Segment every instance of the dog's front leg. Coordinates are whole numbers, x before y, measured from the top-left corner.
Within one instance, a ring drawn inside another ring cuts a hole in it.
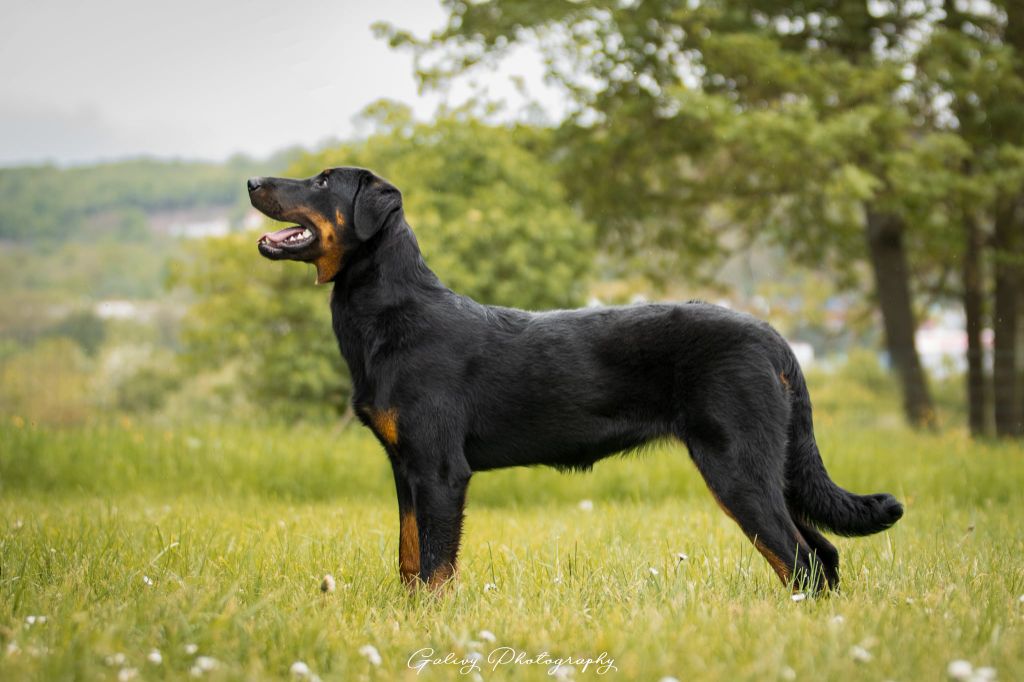
[[[400,521],[399,550],[399,568],[401,577],[404,584],[411,589],[415,586],[419,576],[420,568],[419,536],[415,510],[412,486],[408,478],[396,463],[392,462],[393,473],[395,481]]]
[[[471,472],[461,455],[456,460],[429,472],[418,475],[413,479],[413,493],[419,554],[419,578],[432,589],[437,589],[455,576],[463,521],[465,499]]]

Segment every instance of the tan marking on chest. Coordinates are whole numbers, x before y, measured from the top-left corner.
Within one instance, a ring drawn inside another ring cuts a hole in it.
[[[321,216],[317,216],[316,225],[321,230],[322,248],[322,255],[314,261],[317,271],[317,284],[322,284],[331,281],[340,270],[344,253],[344,248],[342,244],[340,231],[344,224],[344,218],[340,211],[336,211],[335,222],[332,223]]]
[[[287,220],[295,220],[299,222],[303,219],[313,224],[318,231],[321,244],[321,253],[313,262],[317,270],[316,284],[322,284],[330,281],[340,272],[344,250],[341,238],[341,229],[345,224],[344,218],[340,211],[336,211],[335,222],[314,211],[299,207],[285,216]]]

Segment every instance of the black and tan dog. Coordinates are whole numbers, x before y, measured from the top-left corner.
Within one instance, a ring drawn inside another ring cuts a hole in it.
[[[399,568],[405,583],[438,586],[454,576],[467,488],[472,473],[503,467],[544,464],[563,469],[587,469],[601,458],[668,437],[683,441],[717,501],[739,525],[785,583],[813,590],[838,586],[838,552],[817,529],[845,535],[866,535],[888,528],[902,516],[903,508],[890,494],[854,495],[833,484],[824,468],[812,431],[811,405],[802,372],[787,343],[770,326],[752,317],[702,303],[644,305],[535,313],[480,304],[445,287],[425,264],[413,232],[405,221],[400,191],[365,169],[335,167],[309,179],[253,178],[248,183],[252,205],[273,219],[298,224],[261,237],[258,247],[264,257],[314,263],[319,283],[333,281],[333,327],[353,380],[355,411],[385,447],[393,469],[400,516]]]

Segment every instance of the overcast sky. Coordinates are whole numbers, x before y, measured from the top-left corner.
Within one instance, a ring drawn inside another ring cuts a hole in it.
[[[344,138],[353,134],[352,117],[370,102],[385,97],[410,103],[421,118],[431,115],[441,96],[418,97],[412,73],[412,56],[393,51],[371,35],[370,24],[384,19],[423,36],[442,25],[445,16],[436,0],[406,0],[289,2],[281,0],[147,2],[138,0],[99,0],[87,2],[38,1],[11,3],[4,9],[4,33],[0,48],[0,165],[48,161],[76,163],[143,155],[222,159],[238,151],[260,156],[297,143],[309,147],[330,138]],[[539,60],[524,55],[507,70],[524,77],[534,95],[545,99]],[[496,95],[515,99],[507,75],[484,77]]]

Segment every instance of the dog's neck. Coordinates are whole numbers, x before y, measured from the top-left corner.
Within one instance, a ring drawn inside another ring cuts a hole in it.
[[[380,360],[380,356],[415,342],[417,336],[425,332],[430,321],[411,312],[424,310],[422,303],[424,297],[440,299],[450,293],[425,263],[414,234],[403,218],[392,222],[371,238],[346,255],[341,270],[336,278],[331,300],[333,324],[341,352],[349,367],[357,393],[364,382],[369,365]],[[414,298],[418,301],[418,305],[411,305]]]

